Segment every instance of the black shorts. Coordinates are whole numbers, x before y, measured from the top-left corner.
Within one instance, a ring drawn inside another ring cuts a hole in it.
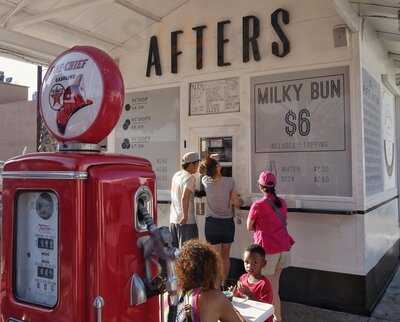
[[[229,244],[234,241],[235,229],[235,224],[233,218],[221,218],[207,217],[205,224],[205,235],[207,242],[213,245],[220,244]]]
[[[173,247],[180,248],[181,248],[186,241],[193,239],[197,239],[198,237],[198,229],[197,224],[182,224],[184,225],[171,223],[170,226],[170,230],[172,237],[172,243]]]

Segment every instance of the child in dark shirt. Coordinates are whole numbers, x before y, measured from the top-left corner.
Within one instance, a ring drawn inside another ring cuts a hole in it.
[[[261,246],[254,244],[248,247],[244,253],[244,265],[246,273],[241,276],[237,285],[234,291],[234,296],[242,297],[261,302],[272,304],[273,300],[273,293],[272,286],[269,280],[264,276],[261,273],[262,268],[266,265],[265,252]],[[272,316],[265,322],[272,322],[273,320]]]

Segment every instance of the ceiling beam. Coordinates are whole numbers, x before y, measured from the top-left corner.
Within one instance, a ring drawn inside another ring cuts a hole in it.
[[[95,33],[77,26],[63,23],[61,23],[54,21],[46,21],[45,23],[49,24],[50,25],[56,26],[64,31],[68,33],[76,33],[78,37],[79,36],[83,36],[95,41],[99,41],[109,46],[118,47],[123,46],[123,44],[114,40],[104,36],[97,33]]]
[[[5,15],[0,19],[0,26],[2,27],[6,26],[10,18],[18,13],[26,4],[26,2],[29,0],[20,0],[18,4]]]
[[[3,28],[0,28],[0,52],[7,53],[11,55],[14,53],[16,57],[21,56],[25,56],[30,59],[42,63],[48,64],[57,56],[68,48],[40,39],[36,38],[20,33]]]
[[[395,83],[396,83],[396,77],[395,75],[394,79],[387,74],[382,74],[381,77],[382,82],[389,90],[393,95],[398,96],[400,93],[399,89],[398,88]],[[396,62],[394,62],[395,64],[396,66]],[[391,81],[394,80],[394,82]]]
[[[400,9],[400,6],[394,6],[382,4],[376,3],[371,3],[356,1],[350,1],[350,3],[355,4],[366,6],[372,6],[386,8]],[[381,0],[377,0],[379,1]]]
[[[110,46],[117,47],[121,46],[122,44],[116,41],[98,33],[92,32],[88,30],[67,24],[52,20],[47,20],[42,23],[47,23],[51,29],[55,27],[62,30],[64,32],[70,33],[72,32],[89,38],[95,41],[99,41],[106,45]],[[32,17],[38,15],[38,14],[24,8],[20,11],[25,14]],[[0,3],[12,7],[12,4],[5,0],[0,0]]]
[[[160,22],[162,18],[145,9],[139,7],[126,0],[115,0],[115,3],[119,4],[119,5],[128,9],[135,12],[136,13],[146,17],[156,22]]]
[[[343,19],[350,31],[354,32],[358,32],[360,29],[361,19],[354,10],[350,3],[346,0],[331,0],[339,16]]]
[[[361,17],[366,18],[371,18],[388,19],[398,21],[399,19],[399,17],[397,16],[391,16],[375,14],[368,14],[364,15],[361,15]]]
[[[20,18],[13,21],[12,20],[8,23],[7,27],[11,29],[16,29],[28,26],[35,23],[55,18],[65,13],[70,10],[75,10],[77,9],[84,10],[91,7],[113,2],[113,0],[87,0],[82,2],[82,1],[48,10],[39,13],[28,18]]]
[[[400,33],[398,33],[383,31],[377,30],[376,32],[379,38],[386,40],[393,41],[399,41],[400,39]]]

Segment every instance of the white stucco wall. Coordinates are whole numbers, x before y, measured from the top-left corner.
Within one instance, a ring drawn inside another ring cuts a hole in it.
[[[365,23],[361,32],[361,68],[365,69],[375,80],[379,82],[381,89],[389,90],[382,81],[382,75],[386,75],[392,89],[397,91],[392,95],[398,95],[400,94],[395,83],[395,74],[397,69],[390,58],[387,51],[378,37],[376,33],[368,23]],[[398,194],[397,186],[395,189],[391,189],[371,196],[365,199],[365,210]],[[364,177],[365,175],[365,168],[364,170]],[[363,146],[364,142],[362,142]]]
[[[351,97],[356,97],[358,70],[353,68],[353,62],[358,59],[357,52],[354,48],[358,43],[350,38],[348,47],[334,48],[333,31],[335,26],[344,24],[329,1],[313,0],[304,1],[300,7],[297,1],[266,1],[253,0],[250,4],[246,2],[225,0],[219,1],[204,1],[190,1],[172,14],[164,18],[162,22],[153,24],[151,28],[143,31],[140,38],[132,40],[137,45],[137,50],[119,57],[119,65],[124,77],[127,92],[156,89],[167,86],[179,86],[181,90],[180,113],[180,146],[181,154],[193,149],[198,150],[198,136],[211,131],[219,134],[234,133],[237,149],[234,153],[233,170],[239,192],[243,195],[248,195],[250,191],[250,158],[251,154],[250,107],[250,78],[253,76],[324,68],[336,66],[350,66]],[[189,117],[189,84],[194,81],[218,79],[237,76],[240,80],[240,112],[226,114]],[[261,61],[242,63],[242,16],[255,15],[260,19],[261,29],[259,41]],[[277,38],[270,24],[271,13],[279,8],[284,8],[290,12],[290,24],[283,27],[291,45],[291,52],[284,58],[274,57],[271,52],[271,44]],[[353,198],[317,197],[305,198],[303,207],[309,206],[309,199],[312,203],[326,200],[319,208],[343,208],[351,209],[357,207],[360,186],[358,168],[353,166]],[[217,67],[216,28],[218,22],[229,18],[232,22],[226,29],[225,36],[231,40],[226,46],[226,60],[232,62],[231,66]],[[158,36],[163,75],[157,77],[153,67],[151,77],[145,77],[149,43],[152,35]],[[200,71],[195,69],[195,34],[192,28],[199,25],[207,25],[204,35],[204,68]],[[183,29],[183,34],[179,36],[178,49],[184,52],[178,57],[179,71],[176,75],[170,73],[170,32]],[[357,125],[352,125],[352,157],[356,159],[359,154],[358,147]],[[358,119],[357,111],[357,99],[351,99],[352,119]],[[110,150],[114,146],[114,142],[109,142]],[[185,150],[183,146],[184,141],[188,143]],[[109,141],[113,141],[112,134]]]
[[[180,87],[180,140],[179,145],[181,154],[191,150],[198,150],[199,138],[203,136],[233,136],[233,175],[238,191],[245,197],[258,197],[250,194],[251,135],[250,96],[250,80],[253,76],[268,75],[349,65],[350,69],[352,168],[353,197],[313,196],[288,198],[289,206],[298,208],[341,209],[365,209],[364,165],[362,128],[361,71],[360,54],[363,61],[385,61],[371,67],[374,73],[390,69],[380,48],[370,51],[369,46],[376,47],[376,39],[366,47],[359,33],[349,34],[348,47],[334,48],[333,28],[344,24],[329,0],[303,0],[301,7],[297,0],[278,0],[270,1],[254,0],[250,2],[226,0],[204,1],[190,1],[158,23],[143,31],[140,37],[130,40],[137,50],[119,56],[119,63],[128,92],[148,90],[176,86]],[[379,245],[380,251],[370,256],[368,249],[379,232],[370,235],[371,228],[375,223],[376,213],[372,216],[298,213],[289,213],[289,229],[296,242],[292,254],[292,266],[363,275],[375,264],[388,248],[387,239]],[[240,81],[240,112],[215,115],[189,116],[189,83],[197,81],[222,79],[237,76]],[[261,29],[259,41],[261,61],[242,63],[242,16],[254,15],[260,19]],[[291,53],[283,58],[272,56],[271,45],[277,38],[270,24],[270,14],[278,8],[287,9],[290,14],[290,24],[283,27],[291,45]],[[163,76],[156,76],[153,67],[151,77],[145,77],[150,36],[158,36]],[[226,61],[231,62],[231,66],[217,67],[217,21],[230,19],[232,24],[226,27],[225,36],[231,40],[226,46]],[[239,258],[251,239],[245,228],[247,212],[240,211],[241,224],[236,224],[236,240],[232,248],[232,256]],[[203,70],[195,70],[195,33],[192,28],[199,25],[207,25],[204,34],[204,49]],[[184,53],[178,57],[178,75],[170,74],[170,32],[183,29],[183,34],[179,36],[178,47]],[[159,223],[168,225],[168,205],[161,205],[159,209]],[[198,218],[199,228],[202,236],[204,218]],[[110,151],[115,145],[113,133],[109,139]],[[392,219],[386,216],[388,224]],[[184,149],[184,140],[188,144]]]
[[[164,18],[161,23],[156,23],[142,33],[140,38],[132,40],[137,44],[137,51],[119,57],[120,66],[123,73],[127,89],[142,88],[146,86],[184,81],[190,76],[198,78],[205,75],[209,78],[213,78],[212,72],[218,77],[224,72],[233,71],[237,72],[271,70],[296,66],[307,66],[320,63],[329,63],[351,59],[351,48],[342,48],[333,50],[333,38],[332,27],[343,23],[329,1],[313,0],[304,1],[300,7],[295,0],[262,1],[256,0],[249,2],[224,0],[216,1],[205,0],[201,1],[190,1],[172,14]],[[242,17],[247,15],[256,15],[260,20],[261,34],[259,40],[261,61],[244,64],[241,59],[242,25]],[[288,10],[290,14],[290,25],[284,26],[291,43],[292,50],[291,54],[282,59],[273,56],[270,49],[272,42],[278,40],[270,24],[270,14],[278,8],[282,8]],[[145,76],[149,42],[152,35],[158,36],[163,75],[161,77],[153,76],[149,78]],[[226,37],[231,40],[226,46],[226,60],[233,64],[228,67],[217,67],[216,29],[218,22],[227,19],[231,20],[231,24],[226,27]],[[170,73],[170,31],[183,30],[183,34],[179,36],[179,49],[184,52],[179,58],[179,72],[175,75]],[[204,35],[204,68],[199,71],[195,69],[195,34],[192,28],[199,25],[207,25]]]
[[[375,266],[386,252],[389,250],[400,237],[398,199],[395,199],[390,202],[370,212],[363,217],[364,261],[365,271],[367,272]],[[392,95],[398,96],[400,94],[395,83],[395,74],[397,70],[382,43],[376,33],[368,23],[364,23],[360,36],[361,52],[361,68],[365,69],[375,80],[379,82],[381,89],[381,95],[383,90],[390,91]],[[387,189],[380,193],[375,194],[365,198],[364,208],[367,209],[385,201],[398,195],[398,182],[394,188]],[[386,75],[389,85],[382,83],[382,75]],[[398,106],[395,106],[395,114],[399,114]],[[396,122],[396,132],[399,133],[398,122]],[[396,141],[397,151],[399,142],[400,141]],[[367,175],[364,168],[364,176]],[[398,154],[395,158],[398,160]]]

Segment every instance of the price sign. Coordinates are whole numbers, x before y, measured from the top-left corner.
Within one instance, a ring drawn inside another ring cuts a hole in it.
[[[348,68],[336,68],[295,73],[256,77],[252,79],[253,149],[253,191],[257,191],[255,178],[261,170],[270,169],[276,173],[281,193],[313,195],[351,195],[351,171],[349,95]]]
[[[179,88],[173,87],[147,91],[136,92],[127,94],[126,97],[122,115],[116,128],[116,152],[140,156],[150,160],[157,177],[157,185],[160,199],[160,191],[164,192],[162,198],[169,198],[169,191],[173,174],[179,169],[179,95]]]
[[[345,149],[345,112],[344,73],[331,75],[298,79],[290,79],[282,81],[270,81],[257,83],[254,87],[254,104],[256,108],[255,127],[255,136],[256,152],[303,152],[326,151],[341,151]]]

